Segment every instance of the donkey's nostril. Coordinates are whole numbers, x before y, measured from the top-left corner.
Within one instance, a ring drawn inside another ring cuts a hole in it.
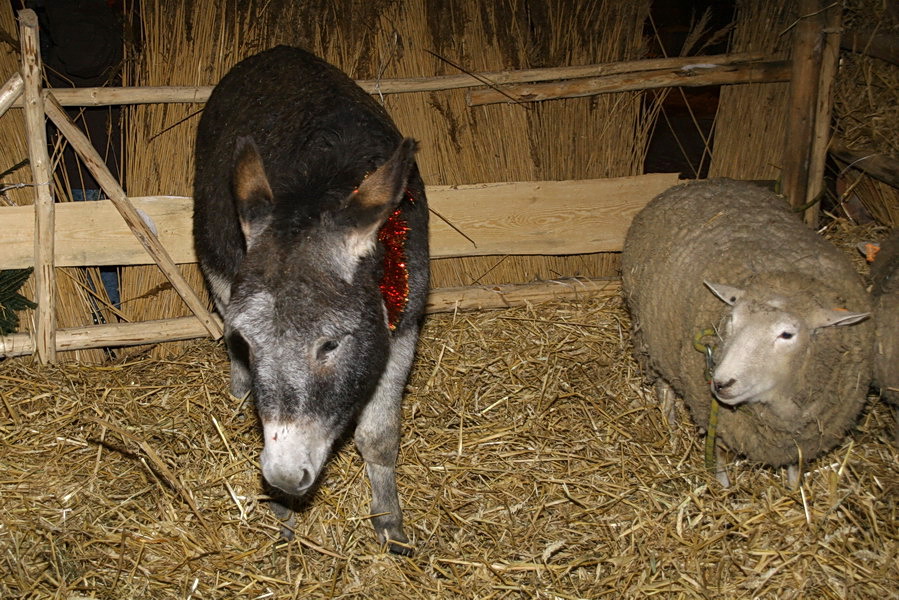
[[[315,474],[312,470],[304,468],[299,468],[288,471],[281,470],[275,473],[269,473],[266,477],[268,483],[290,495],[301,496],[307,492],[311,487],[315,480]]]
[[[315,477],[314,473],[310,470],[306,469],[301,469],[301,475],[297,483],[298,495],[306,492],[312,485],[314,483]]]

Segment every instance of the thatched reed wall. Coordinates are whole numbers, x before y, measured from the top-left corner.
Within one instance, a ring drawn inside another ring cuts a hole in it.
[[[789,96],[789,83],[765,83],[740,86],[724,86],[721,91],[714,132],[714,150],[709,172],[710,177],[721,176],[745,179],[776,180],[780,178],[786,131],[787,100]],[[730,52],[759,52],[788,55],[792,40],[789,29],[797,17],[795,3],[782,3],[765,0],[737,0],[736,20],[730,47]]]
[[[357,79],[458,74],[457,66],[473,71],[582,64],[640,58],[642,46],[641,27],[648,11],[648,1],[612,0],[600,3],[573,3],[560,0],[497,3],[408,1],[404,2],[236,2],[232,0],[167,2],[150,0],[139,5],[140,46],[134,46],[126,73],[126,85],[213,85],[237,60],[278,43],[299,45],[315,51]],[[463,90],[384,96],[383,101],[404,132],[421,140],[420,167],[429,185],[519,180],[600,178],[640,173],[649,127],[641,115],[641,93],[629,93],[547,102],[531,106],[494,105],[468,108]],[[193,138],[200,106],[138,106],[127,113],[126,176],[129,195],[159,193],[190,194]],[[564,275],[614,275],[615,258],[594,256],[507,259],[503,257],[439,260],[432,265],[434,286],[523,281]],[[186,314],[182,303],[154,267],[125,269],[123,284],[123,310],[132,320]],[[183,269],[200,286],[195,268]]]

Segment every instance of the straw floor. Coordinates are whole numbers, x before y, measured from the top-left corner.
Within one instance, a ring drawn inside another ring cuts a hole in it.
[[[117,365],[40,367],[25,359],[0,362],[0,598],[647,598],[899,598],[899,451],[890,444],[892,414],[875,400],[844,444],[811,465],[798,492],[787,489],[785,473],[740,462],[731,467],[733,489],[722,490],[703,469],[701,441],[681,408],[673,437],[631,357],[627,315],[618,296],[466,314],[432,315],[427,319],[406,401],[399,483],[409,533],[417,550],[411,559],[386,554],[378,545],[367,517],[368,487],[361,460],[350,443],[338,451],[324,474],[322,485],[298,520],[296,540],[286,544],[278,538],[279,525],[267,506],[258,465],[261,438],[254,409],[227,394],[227,360],[221,345],[198,341],[170,359],[131,358]]]

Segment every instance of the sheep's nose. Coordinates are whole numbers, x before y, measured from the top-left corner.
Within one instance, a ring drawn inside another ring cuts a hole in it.
[[[728,388],[732,387],[736,380],[735,378],[732,378],[727,381],[723,383],[717,380],[712,380],[712,389],[716,396],[726,392]]]

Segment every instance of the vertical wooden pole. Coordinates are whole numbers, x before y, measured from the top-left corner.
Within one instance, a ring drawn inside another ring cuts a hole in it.
[[[41,64],[38,21],[34,11],[26,9],[19,12],[24,103],[25,125],[35,193],[35,262],[34,269],[37,310],[37,320],[35,330],[35,347],[38,358],[42,363],[54,362],[56,358],[56,319],[55,314],[56,296],[54,268],[54,243],[55,215],[50,164],[47,146],[46,124],[41,89]]]
[[[834,88],[839,59],[841,36],[842,2],[834,2],[825,9],[821,16],[822,29],[821,34],[822,49],[818,88],[815,110],[813,139],[810,154],[810,164],[807,197],[809,202],[823,193],[825,165],[832,132],[831,123]],[[820,201],[807,209],[804,216],[806,223],[817,228],[820,211]]]
[[[790,95],[788,110],[788,125],[783,162],[783,189],[792,207],[797,208],[809,205],[822,191],[827,142],[829,138],[833,83],[839,48],[839,29],[842,7],[841,3],[827,0],[799,0],[799,18],[794,33]],[[806,222],[813,226],[817,224],[819,205],[815,204],[807,209],[804,216]]]

